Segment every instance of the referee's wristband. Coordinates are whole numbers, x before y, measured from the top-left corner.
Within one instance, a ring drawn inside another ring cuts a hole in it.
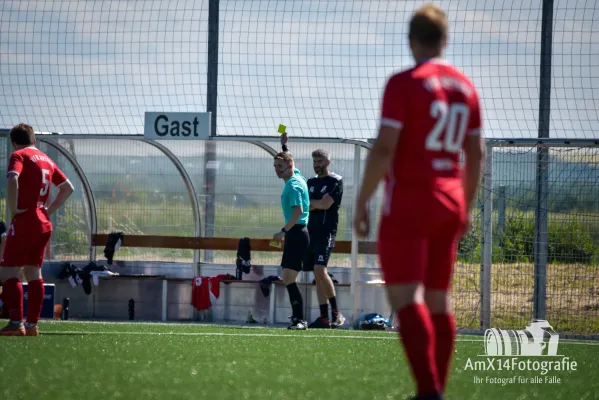
[[[287,231],[284,226],[282,229],[281,227],[281,231],[285,233],[287,233]]]

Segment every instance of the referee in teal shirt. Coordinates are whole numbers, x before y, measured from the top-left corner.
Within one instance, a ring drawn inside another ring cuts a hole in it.
[[[280,152],[274,158],[274,168],[277,176],[286,182],[281,197],[281,203],[286,225],[278,233],[274,235],[273,240],[280,241],[284,238],[283,254],[281,264],[283,271],[282,278],[287,288],[293,314],[291,324],[287,329],[298,330],[306,330],[308,325],[304,318],[303,301],[302,296],[296,281],[298,273],[302,270],[303,260],[310,244],[310,239],[307,227],[309,215],[310,201],[306,180],[295,167],[292,155],[288,152]]]

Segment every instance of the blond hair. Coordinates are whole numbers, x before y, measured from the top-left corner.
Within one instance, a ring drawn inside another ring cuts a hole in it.
[[[410,22],[409,31],[409,39],[417,42],[426,47],[440,47],[447,38],[448,26],[448,21],[445,12],[439,7],[431,3],[429,3],[416,10]]]
[[[290,164],[293,163],[293,157],[291,153],[287,151],[288,152],[281,152],[275,155],[274,158],[275,160],[280,159],[278,160],[282,160]]]

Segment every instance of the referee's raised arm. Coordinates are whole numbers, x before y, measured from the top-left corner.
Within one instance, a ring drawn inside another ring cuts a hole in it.
[[[288,140],[288,136],[287,133],[283,133],[285,134],[282,134],[280,140],[283,152],[289,152],[287,145]]]

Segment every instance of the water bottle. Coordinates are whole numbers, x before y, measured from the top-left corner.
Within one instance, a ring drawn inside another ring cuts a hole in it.
[[[135,309],[135,303],[133,299],[131,298],[128,303],[128,308],[129,320],[134,320]]]
[[[64,297],[63,300],[62,305],[63,305],[62,309],[61,318],[63,320],[68,320],[69,318],[69,308],[70,300],[68,297]]]

